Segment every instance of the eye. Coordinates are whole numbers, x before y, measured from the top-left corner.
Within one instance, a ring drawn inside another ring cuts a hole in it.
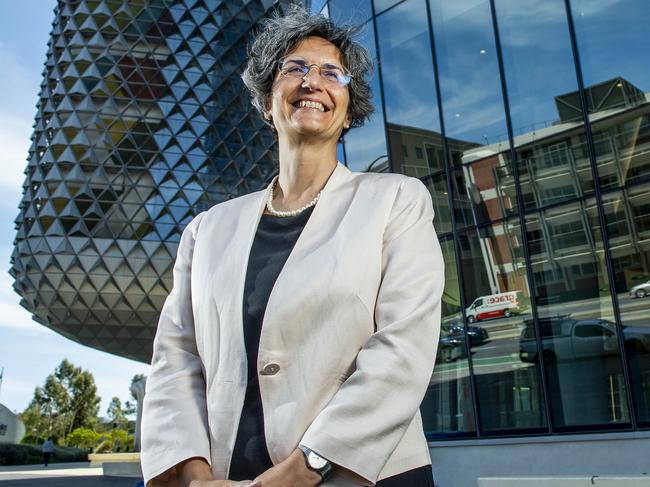
[[[293,74],[297,74],[304,73],[305,71],[305,67],[296,65],[290,65],[292,66],[287,66],[285,69],[287,73]]]
[[[325,69],[323,70],[322,71],[322,76],[326,78],[334,81],[338,81],[343,75],[339,70],[333,69]]]

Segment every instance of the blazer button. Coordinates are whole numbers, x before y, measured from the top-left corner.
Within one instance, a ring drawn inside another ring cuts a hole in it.
[[[279,365],[275,363],[271,363],[264,366],[261,372],[262,375],[274,375],[278,373],[280,369]]]

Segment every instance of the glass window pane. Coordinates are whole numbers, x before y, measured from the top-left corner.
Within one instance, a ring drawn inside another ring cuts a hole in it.
[[[446,136],[473,143],[477,147],[507,140],[507,134],[490,8],[489,0],[457,0],[453,2],[442,0],[429,0],[436,48]]]
[[[650,19],[650,3],[644,0],[626,0],[624,9],[614,3],[576,0],[571,2],[584,79],[587,91],[588,107],[593,127],[600,181],[603,188],[618,187],[650,174],[650,161],[647,156],[650,131],[648,116],[650,106],[646,94],[650,89],[650,72],[646,69],[647,47],[650,43],[650,32],[640,19]]]
[[[426,177],[423,181],[431,193],[435,215],[434,222],[434,226],[438,235],[451,232],[452,231],[451,216],[448,200],[448,194],[445,175],[443,173],[430,177]]]
[[[388,133],[391,161],[394,170],[412,176],[423,177],[430,173],[442,170],[444,164],[443,158],[428,25],[425,0],[408,0],[377,17],[377,26],[382,77],[384,88],[386,117],[388,122]],[[416,146],[426,153],[426,159],[417,158]]]
[[[502,142],[486,146],[480,146],[475,149],[466,150],[462,154],[462,181],[468,201],[471,205],[473,222],[477,225],[496,221],[506,217],[518,214],[517,205],[516,190],[509,149],[509,143]],[[454,146],[450,144],[451,149],[455,154]]]
[[[553,417],[556,427],[560,430],[576,426],[613,425],[630,423],[618,340],[605,264],[597,210],[594,198],[559,206],[526,217],[530,254],[533,271],[543,350],[542,356],[547,372]]]
[[[401,0],[374,0],[375,11],[377,15],[378,14],[394,5],[400,1]]]
[[[578,198],[593,192],[593,180],[584,139],[582,109],[579,97],[565,8],[563,0],[505,2],[497,0],[496,3],[515,143],[517,150],[521,186],[526,208],[536,209]]]
[[[489,0],[460,0],[453,2],[442,0],[429,0],[437,55],[443,111],[448,145],[453,165],[462,168],[458,180],[460,189],[454,202],[460,204],[458,223],[482,224],[497,220],[516,213],[516,202],[512,172],[509,168],[509,161],[501,155],[509,149],[490,7]]]
[[[323,8],[325,6],[326,0],[314,0],[310,1],[310,11],[314,14],[319,13]]]
[[[650,424],[650,184],[636,185],[622,192],[605,195],[603,200],[615,279],[615,288],[620,311],[625,347],[633,393],[639,423],[646,425]]]
[[[361,127],[351,129],[344,137],[346,160],[347,166],[353,171],[370,172],[387,172],[389,169],[381,94],[378,72],[378,63],[375,42],[373,21],[364,24],[356,40],[370,51],[374,66],[370,84],[373,96],[372,103],[375,109],[371,119]],[[363,1],[357,0],[350,11],[349,2],[341,0],[330,0],[330,11],[340,17],[342,23],[349,23],[350,16],[370,16],[369,5],[369,0]]]
[[[619,306],[627,360],[638,423],[646,426],[650,424],[650,309],[645,297],[650,294],[650,249],[650,188],[647,182],[650,176],[650,103],[646,93],[650,90],[650,73],[647,69],[647,46],[650,42],[650,32],[642,19],[650,19],[650,3],[643,0],[626,0],[624,9],[614,3],[573,0],[571,4],[587,93],[601,187],[606,190],[620,187],[624,190],[605,194],[603,200],[610,251],[614,273],[614,286]]]
[[[462,232],[458,237],[461,250],[461,271],[465,292],[467,330],[471,346],[471,359],[477,387],[478,402],[482,431],[487,434],[502,434],[523,429],[546,430],[546,418],[538,363],[535,359],[537,351],[534,329],[527,330],[526,336],[521,334],[532,317],[530,297],[517,221],[495,224],[482,230]]]
[[[371,0],[329,0],[329,10],[330,18],[336,25],[360,25],[366,22],[372,15],[372,11]]]
[[[468,356],[461,316],[459,282],[455,264],[456,258],[453,239],[449,237],[440,239],[445,263],[445,288],[442,299],[442,327],[435,367],[429,388],[421,406],[424,430],[429,438],[441,438],[453,436],[473,436],[477,430],[473,413],[471,388],[469,375]]]

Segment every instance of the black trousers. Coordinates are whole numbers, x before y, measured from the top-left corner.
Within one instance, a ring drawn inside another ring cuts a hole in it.
[[[376,483],[376,487],[435,487],[433,480],[432,468],[430,464],[426,466],[421,467],[390,477],[383,479]]]

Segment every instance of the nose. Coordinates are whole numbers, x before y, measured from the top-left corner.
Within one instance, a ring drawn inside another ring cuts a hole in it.
[[[318,88],[320,85],[321,80],[320,69],[317,65],[311,65],[308,72],[304,75],[303,80],[302,87],[311,89]]]

